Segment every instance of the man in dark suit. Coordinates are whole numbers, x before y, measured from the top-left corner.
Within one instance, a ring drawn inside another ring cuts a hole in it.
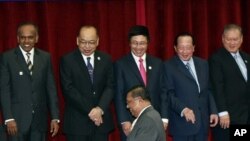
[[[146,53],[147,49],[150,39],[148,29],[144,26],[137,25],[130,28],[129,32],[128,37],[130,43],[131,53],[118,60],[115,64],[116,93],[115,98],[116,109],[118,117],[118,121],[121,126],[123,132],[121,133],[123,141],[127,138],[124,136],[129,134],[131,126],[131,123],[133,120],[132,116],[126,108],[126,92],[134,86],[137,85],[143,85],[148,89],[152,104],[155,109],[159,112],[161,112],[161,95],[164,94],[164,83],[162,73],[163,68],[163,64],[161,60],[150,55]],[[164,111],[161,115],[164,121],[165,129],[167,126],[168,121],[167,116],[167,111]]]
[[[50,111],[52,120],[51,123],[51,131],[53,137],[57,134],[59,127],[58,123],[59,121],[59,112],[58,105],[56,88],[52,71],[52,67],[50,57],[48,53],[36,48],[35,45],[38,41],[38,27],[34,24],[30,22],[25,22],[18,25],[17,34],[18,47],[12,49],[2,54],[1,77],[1,99],[3,114],[9,137],[8,137],[10,141],[26,141],[30,140],[35,141],[45,141],[46,139],[48,116],[48,111]]]
[[[113,96],[113,87],[114,83],[112,62],[110,56],[102,52],[95,50],[99,44],[99,38],[96,27],[90,26],[84,26],[80,29],[78,37],[77,36],[76,40],[78,48],[72,52],[64,56],[61,60],[60,68],[61,80],[62,87],[65,100],[65,109],[64,122],[63,129],[66,134],[67,141],[108,141],[108,133],[114,128],[110,106]]]
[[[200,58],[193,56],[195,46],[195,42],[193,36],[189,33],[180,33],[180,34],[176,36],[174,44],[174,48],[177,55],[173,57],[169,60],[165,62],[164,72],[166,77],[167,93],[169,101],[169,127],[170,133],[173,137],[173,141],[206,141],[208,138],[209,122],[212,127],[216,125],[218,121],[217,110],[215,104],[214,99],[209,89],[209,78],[208,65],[206,61]]]
[[[165,131],[161,117],[159,113],[155,110],[151,104],[149,95],[145,87],[143,86],[138,85],[133,87],[128,91],[126,100],[127,102],[127,107],[130,111],[132,115],[137,118],[133,121],[133,122],[131,131],[127,138],[127,141],[166,141],[166,136]]]
[[[237,124],[250,124],[250,88],[249,78],[250,72],[250,56],[244,52],[240,50],[243,40],[243,36],[241,27],[237,25],[233,24],[229,24],[224,27],[224,30],[222,36],[222,42],[224,47],[221,48],[214,54],[209,58],[210,72],[211,80],[214,92],[215,101],[218,109],[220,122],[213,130],[214,140],[217,141],[229,141],[229,129],[230,125]]]

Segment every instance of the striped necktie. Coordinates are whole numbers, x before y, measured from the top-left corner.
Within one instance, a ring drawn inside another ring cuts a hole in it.
[[[33,65],[30,59],[30,57],[31,53],[27,52],[26,54],[27,56],[27,60],[26,61],[29,72],[30,70],[30,75],[32,75]]]
[[[93,82],[93,67],[90,62],[91,57],[87,57],[87,67],[91,80],[92,84]]]

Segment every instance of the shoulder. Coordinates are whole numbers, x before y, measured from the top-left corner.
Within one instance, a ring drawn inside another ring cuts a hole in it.
[[[45,56],[50,57],[50,53],[46,51],[42,50],[38,48],[35,48],[35,53],[37,53],[37,54]]]
[[[98,51],[95,51],[95,58],[99,59],[112,60],[111,55],[110,55],[107,53],[100,51],[96,50]]]

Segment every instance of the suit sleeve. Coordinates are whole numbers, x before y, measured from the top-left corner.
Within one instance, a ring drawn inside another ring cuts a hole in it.
[[[48,62],[47,77],[47,81],[46,85],[47,83],[46,89],[47,87],[47,92],[49,99],[49,104],[51,116],[52,119],[59,119],[59,115],[58,100],[56,87],[54,78],[52,66],[50,57],[49,56]]]
[[[156,126],[157,126],[153,120],[149,118],[145,118],[144,117],[143,122],[138,123],[141,124],[137,127],[135,126],[133,130],[128,137],[127,141],[155,141],[159,139],[159,134]],[[136,133],[131,133],[134,132]]]
[[[179,113],[180,116],[182,111],[186,106],[187,105],[185,105],[176,97],[175,93],[175,89],[178,89],[175,86],[174,78],[173,78],[174,76],[175,75],[170,72],[175,70],[170,70],[173,69],[169,67],[169,64],[165,64],[164,67],[165,78],[166,84],[166,91],[167,95],[165,96],[166,98],[164,99],[169,99],[164,101],[166,102],[164,103],[169,102],[168,104],[165,104],[167,106],[169,104],[169,108],[173,109],[175,112]]]
[[[167,120],[168,116],[169,112],[168,114],[169,108],[168,110],[169,106],[169,102],[167,93],[166,84],[166,79],[164,71],[163,72],[164,68],[163,64],[162,62],[161,70],[162,70],[160,74],[161,75],[160,78],[161,96],[160,94],[161,106],[161,116],[162,118],[166,118]]]
[[[4,117],[4,119],[12,119],[13,117],[11,109],[11,99],[10,95],[11,97],[10,84],[10,71],[9,73],[7,62],[3,56],[1,59],[1,66],[0,70],[1,74],[0,75],[1,81],[0,85],[1,89],[1,94],[0,92],[1,97],[0,100],[1,98],[2,109]]]
[[[224,76],[221,64],[219,60],[219,58],[210,58],[209,60],[210,78],[213,89],[213,93],[215,101],[217,104],[218,112],[226,111],[227,109],[226,101],[225,97],[224,86],[223,76]]]
[[[72,106],[80,112],[78,113],[81,113],[88,114],[90,111],[94,106],[93,104],[86,99],[82,97],[80,93],[77,89],[73,84],[72,75],[71,69],[72,69],[70,61],[69,62],[66,58],[62,58],[61,60],[60,67],[60,75],[63,94],[65,98],[65,102],[66,101]]]
[[[125,86],[123,73],[121,67],[117,61],[115,64],[114,71],[115,69],[115,87],[116,93],[115,98],[116,112],[117,110],[118,119],[119,123],[126,122],[124,121],[129,121],[129,115],[128,111],[126,107],[125,90]]]
[[[114,75],[112,62],[110,58],[109,58],[107,62],[108,62],[108,65],[106,67],[106,74],[104,74],[108,77],[106,77],[106,81],[105,86],[106,84],[104,91],[102,93],[101,97],[99,101],[98,106],[104,111],[108,110],[108,109],[113,98],[114,93],[113,88],[114,90]],[[105,112],[104,113],[105,115]]]

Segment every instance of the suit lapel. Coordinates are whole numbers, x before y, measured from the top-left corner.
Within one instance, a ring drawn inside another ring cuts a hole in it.
[[[94,83],[93,81],[94,85],[96,81],[97,83],[100,75],[97,75],[102,73],[100,72],[104,70],[101,68],[105,66],[102,65],[102,58],[98,51],[96,51],[94,55],[94,73],[93,71],[94,79]]]
[[[185,75],[190,79],[191,79],[196,83],[195,79],[193,77],[188,70],[182,61],[176,56],[175,55],[175,59],[177,66],[177,68]]]
[[[225,57],[224,56],[225,60],[225,61],[229,61],[226,63],[229,64],[232,68],[232,70],[236,70],[239,77],[241,77],[241,79],[245,81],[245,80],[238,65],[236,61],[233,57],[230,52],[228,52],[224,47],[223,49],[224,53]],[[244,62],[245,59],[244,56],[243,57],[242,53],[240,53],[241,56]]]
[[[30,73],[28,69],[27,64],[23,55],[19,47],[17,47],[15,51],[17,64],[21,65],[19,66],[24,70],[24,74],[25,72],[29,77],[30,75]]]
[[[147,73],[146,71],[147,79],[147,86],[149,86],[151,81],[148,80],[152,80],[152,78],[150,78],[154,76],[151,74],[155,74],[153,73],[154,69],[153,71],[154,65],[150,56],[148,54],[146,57],[146,67]]]
[[[130,68],[133,73],[134,75],[135,73],[135,76],[141,83],[142,84],[144,85],[144,83],[141,76],[137,65],[131,53],[130,53],[127,59],[127,64],[129,69]]]
[[[193,57],[193,60],[196,73],[199,85],[200,89],[201,92],[203,88],[203,82],[205,81],[202,81],[202,77],[203,79],[201,72],[206,72],[202,70],[202,66],[201,65],[195,57]]]
[[[75,56],[75,60],[79,65],[79,66],[83,72],[82,72],[86,77],[87,75],[87,78],[90,83],[91,85],[91,82],[92,84],[91,79],[89,75],[87,67],[82,56],[80,51],[78,50],[80,49],[76,49],[74,55]]]
[[[250,72],[250,68],[249,61],[250,61],[248,57],[243,53],[241,51],[239,52],[247,69],[247,80],[248,82],[250,73],[248,72]],[[245,80],[243,76],[242,74],[242,78]]]
[[[34,52],[33,65],[32,76],[33,78],[37,77],[35,76],[39,74],[38,71],[39,69],[40,71],[40,67],[44,64],[42,64],[42,59],[39,52],[35,49]]]

